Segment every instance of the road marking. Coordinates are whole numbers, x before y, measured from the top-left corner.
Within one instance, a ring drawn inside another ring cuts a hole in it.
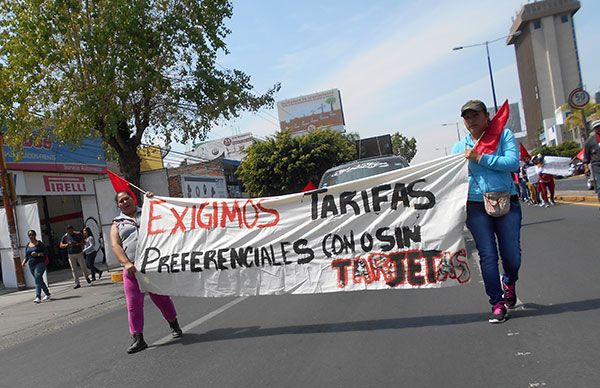
[[[599,207],[600,205],[599,203],[592,203],[585,201],[570,201],[560,200],[556,200],[556,202],[558,202],[568,204],[573,204],[586,206]]]
[[[182,330],[184,333],[197,326],[209,320],[232,307],[237,304],[249,297],[247,296],[241,296],[213,311],[183,327]],[[153,349],[154,347],[162,345],[175,339],[170,335],[169,335],[162,338],[150,345],[149,349]]]

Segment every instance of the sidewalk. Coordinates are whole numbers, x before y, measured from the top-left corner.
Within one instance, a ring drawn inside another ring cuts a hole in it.
[[[48,272],[48,284],[52,300],[38,304],[32,303],[35,296],[34,289],[19,290],[7,289],[0,290],[0,350],[6,348],[35,337],[102,314],[108,311],[125,305],[122,282],[113,283],[110,274],[121,271],[120,267],[111,268],[111,272],[103,271],[102,279],[93,282],[91,286],[87,285],[84,278],[80,289],[73,289],[74,283],[72,279],[70,269]]]

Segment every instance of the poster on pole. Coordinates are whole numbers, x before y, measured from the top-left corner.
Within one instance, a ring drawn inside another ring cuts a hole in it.
[[[472,266],[468,263],[463,234],[468,183],[465,157],[460,154],[370,177],[308,192],[264,198],[230,199],[221,198],[203,199],[157,197],[144,201],[136,259],[140,283],[143,290],[168,295],[211,297],[246,295],[303,294],[367,290],[432,288],[463,284],[470,280]]]

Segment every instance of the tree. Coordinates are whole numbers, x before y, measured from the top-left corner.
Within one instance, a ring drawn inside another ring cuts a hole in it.
[[[417,151],[416,141],[417,140],[413,137],[409,139],[398,132],[391,134],[392,148],[392,152],[396,155],[404,157],[409,163],[413,159]]]
[[[52,128],[55,137],[63,141],[75,143],[88,136],[101,136],[106,144],[115,151],[123,175],[137,185],[139,181],[140,161],[136,151],[144,139],[152,143],[176,141],[184,142],[204,139],[210,128],[216,121],[236,117],[244,110],[256,111],[264,106],[273,106],[273,95],[279,88],[279,83],[261,95],[253,94],[249,76],[238,70],[219,69],[216,60],[218,53],[228,53],[224,39],[230,32],[224,25],[224,20],[232,15],[232,7],[228,0],[71,0],[44,2],[36,0],[0,0],[0,87],[0,112],[7,127],[7,141],[15,147],[36,128]]]
[[[556,156],[567,157],[572,158],[576,156],[581,149],[581,146],[577,142],[571,141],[566,141],[557,146],[541,146],[540,148],[533,150],[531,154],[534,155],[541,154],[545,156]]]
[[[560,108],[564,111],[570,110],[571,114],[568,115],[565,120],[565,125],[568,130],[572,130],[578,128],[585,129],[584,117],[583,113],[585,113],[585,116],[588,121],[592,121],[600,118],[600,104],[590,102],[583,109],[572,109],[569,104],[563,104]]]
[[[327,98],[324,102],[330,105],[330,111],[333,111],[333,106],[337,101],[337,99],[335,97],[331,96]]]
[[[318,129],[302,136],[292,137],[289,131],[282,131],[262,142],[256,143],[249,147],[246,155],[237,169],[237,173],[245,188],[253,196],[271,196],[299,192],[310,180],[316,185],[325,171],[332,167],[351,160],[355,158],[355,147],[353,142],[346,136],[336,131],[327,129]]]

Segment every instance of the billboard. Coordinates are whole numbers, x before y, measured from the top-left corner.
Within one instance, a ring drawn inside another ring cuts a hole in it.
[[[77,146],[56,141],[50,135],[45,138],[36,142],[30,139],[26,140],[22,144],[23,153],[20,159],[17,159],[12,148],[8,146],[4,146],[4,151],[8,170],[33,171],[104,174],[106,171],[106,159],[101,138],[86,138]]]
[[[245,154],[245,150],[255,142],[253,135],[250,133],[245,133],[237,135],[204,142],[199,144],[192,152],[193,155],[206,160],[212,160],[223,155],[226,159],[237,160],[241,160]]]
[[[194,176],[180,175],[181,181],[183,197],[186,198],[228,198],[227,187],[224,176]]]
[[[341,95],[338,88],[284,100],[277,102],[277,107],[281,130],[290,130],[293,135],[304,134],[313,130],[321,128],[329,128],[344,132],[345,121],[342,108]]]
[[[142,172],[151,171],[164,168],[162,156],[162,151],[160,147],[156,146],[146,146],[138,148],[137,153],[140,158],[140,171]]]

